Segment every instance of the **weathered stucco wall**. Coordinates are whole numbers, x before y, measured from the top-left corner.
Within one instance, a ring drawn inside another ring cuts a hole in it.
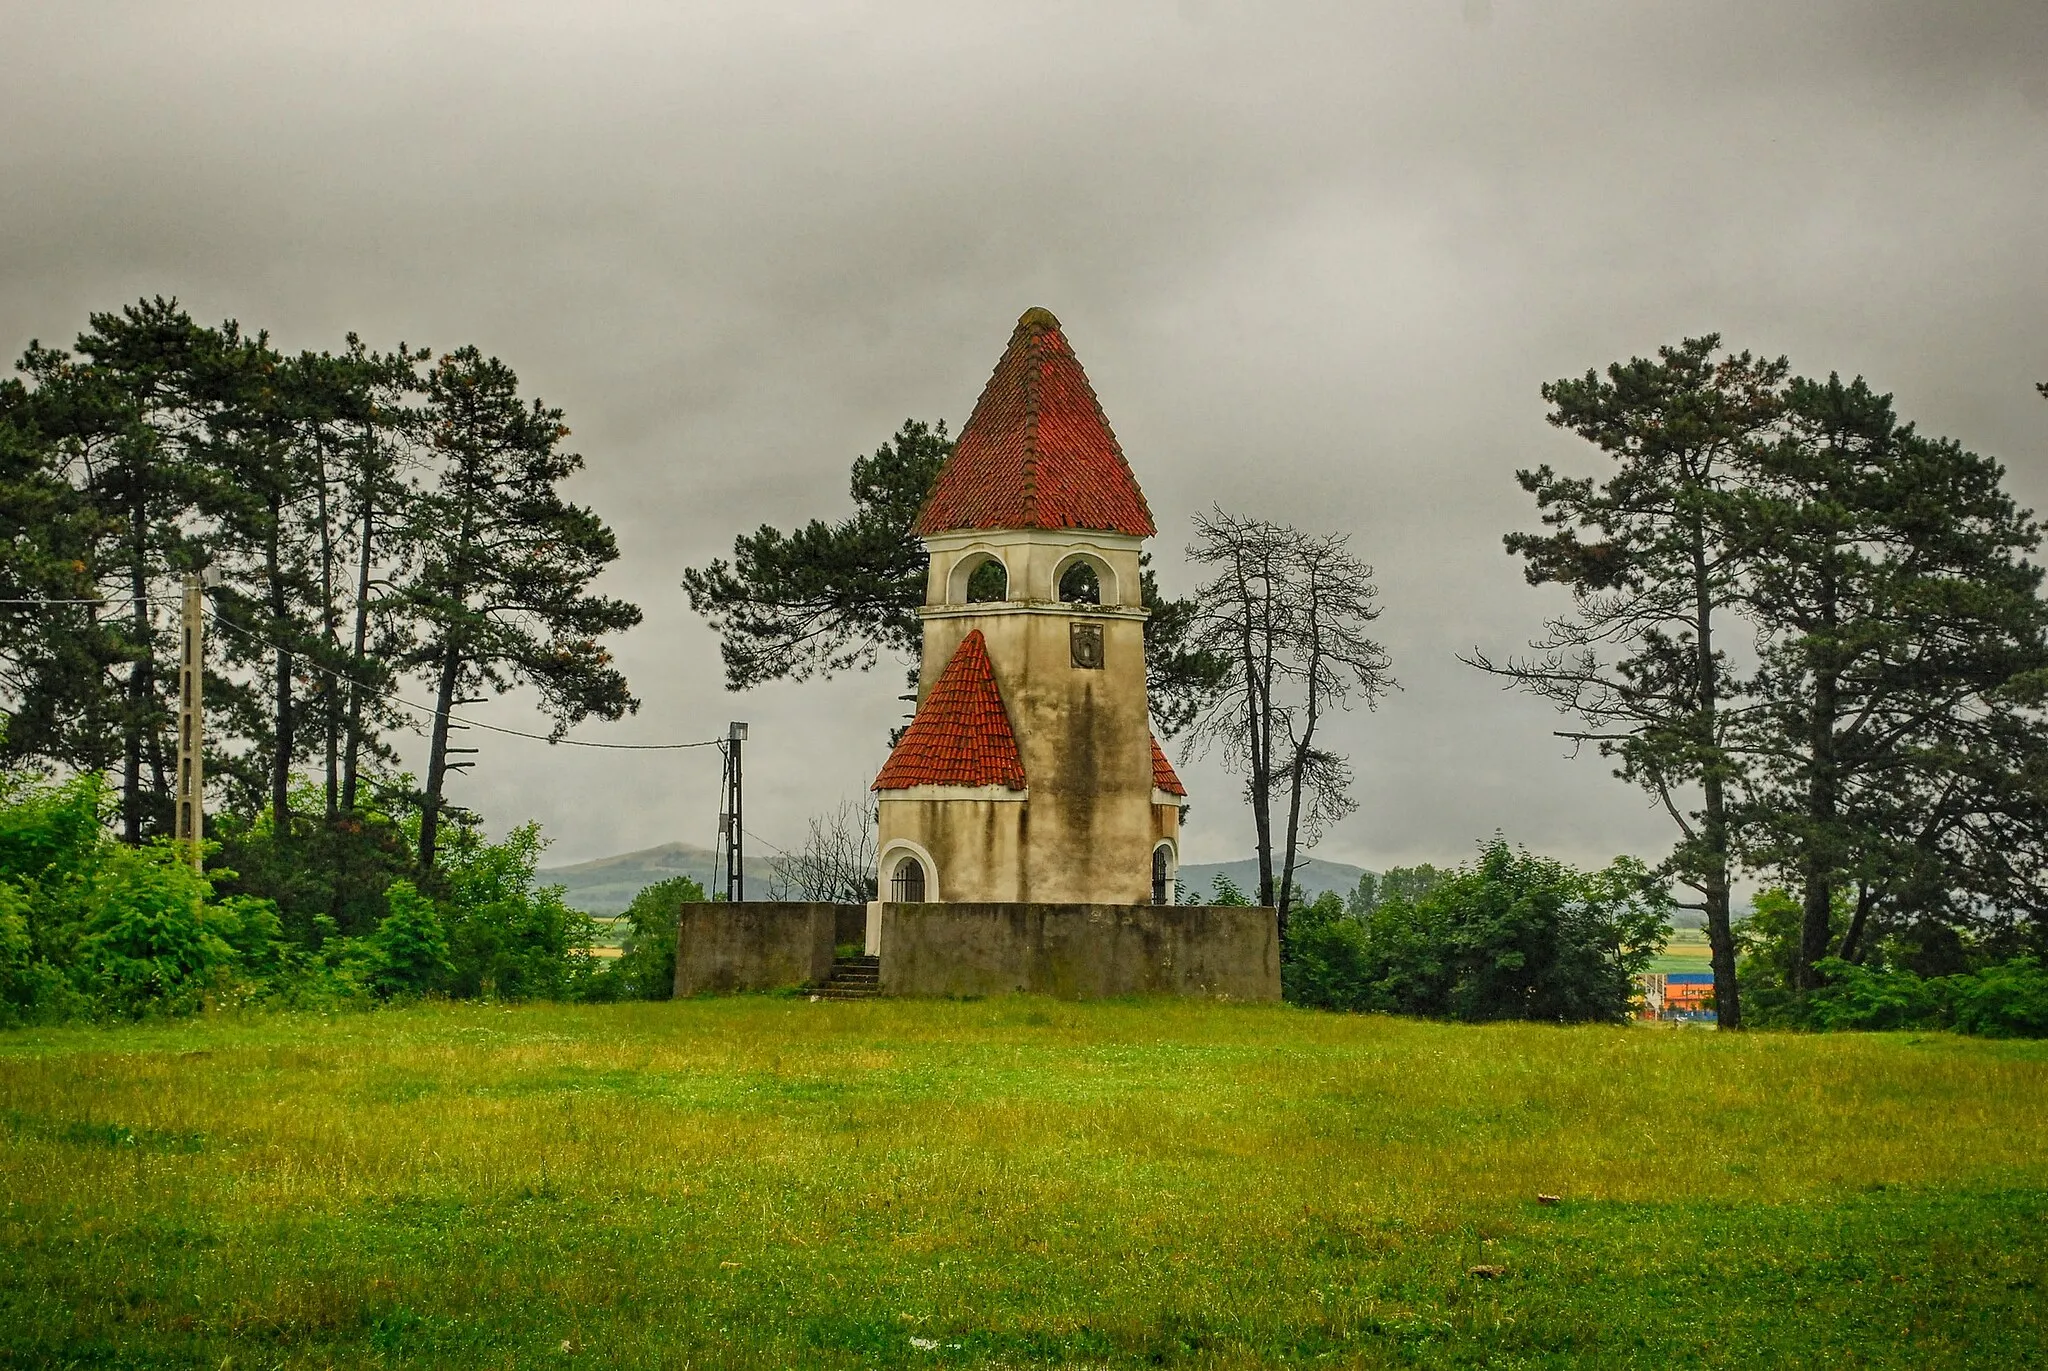
[[[878,848],[882,858],[881,890],[885,897],[892,859],[891,844],[914,843],[936,866],[936,890],[927,887],[927,900],[987,902],[1013,901],[1025,898],[1023,881],[1027,801],[1007,798],[998,800],[916,799],[919,791],[879,791]]]
[[[1128,905],[950,904],[884,904],[881,909],[881,990],[884,995],[963,996],[1032,992],[1081,999],[1136,994],[1175,994],[1274,1002],[1280,998],[1279,958],[1275,912],[1269,908]]]
[[[841,927],[856,928],[864,917],[863,907],[820,903],[774,902],[684,904],[680,918],[674,992],[677,996],[775,989],[822,983],[831,977],[835,939]]]
[[[1143,618],[1071,606],[1058,610],[995,612],[927,620],[925,662],[943,667],[968,631],[981,630],[1028,781],[1028,798],[1020,802],[883,800],[878,837],[884,849],[897,838],[916,842],[933,854],[941,900],[1125,903],[1148,902],[1154,826],[1150,734],[1145,688]],[[1075,622],[1098,624],[1103,632],[1104,666],[1075,667],[1070,629]]]

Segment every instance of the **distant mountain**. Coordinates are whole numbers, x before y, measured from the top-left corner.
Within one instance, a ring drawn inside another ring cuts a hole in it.
[[[541,870],[537,874],[542,884],[564,886],[570,906],[598,916],[621,913],[644,887],[678,876],[690,876],[712,893],[715,879],[722,879],[722,866],[714,876],[713,853],[702,846],[676,842],[647,849]],[[1216,874],[1227,875],[1244,893],[1255,894],[1257,883],[1256,859],[1225,863],[1184,865],[1179,872],[1185,898],[1192,904],[1209,899]],[[1326,889],[1348,896],[1356,887],[1364,868],[1309,857],[1296,868],[1296,884],[1311,899]],[[744,862],[749,899],[769,898],[770,860],[749,856]]]
[[[1258,864],[1255,858],[1228,863],[1185,864],[1178,869],[1183,899],[1190,904],[1204,903],[1211,897],[1213,881],[1217,875],[1224,875],[1244,893],[1255,898],[1258,884]],[[1310,857],[1297,862],[1294,885],[1311,901],[1327,889],[1344,896],[1352,894],[1366,870],[1355,866]],[[1279,862],[1276,856],[1275,877],[1277,883]]]
[[[643,888],[679,876],[692,877],[713,894],[714,880],[723,881],[723,866],[718,864],[714,878],[714,855],[708,848],[677,842],[638,851],[594,859],[585,862],[538,870],[540,884],[565,886],[568,905],[596,916],[621,913]],[[749,899],[767,899],[770,868],[768,860],[749,856],[742,861]]]

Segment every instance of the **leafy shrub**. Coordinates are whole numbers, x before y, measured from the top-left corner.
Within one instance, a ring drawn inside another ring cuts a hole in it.
[[[1824,1030],[1888,1030],[1938,1026],[1948,1018],[1943,983],[1923,980],[1909,971],[1879,971],[1829,957],[1817,965],[1825,984],[1805,998],[1802,1011],[1808,1025]]]
[[[390,782],[380,780],[370,783],[364,809],[325,818],[325,796],[317,789],[303,785],[293,791],[293,808],[299,812],[287,833],[277,833],[266,810],[252,820],[222,814],[215,825],[221,843],[219,865],[230,870],[215,873],[217,886],[223,893],[249,895],[273,901],[289,938],[303,946],[317,945],[316,920],[325,915],[345,937],[369,937],[388,912],[386,894],[393,882],[415,876],[414,845],[407,826],[414,821],[405,797],[390,792],[407,779]]]
[[[678,876],[642,888],[622,916],[628,926],[620,956],[594,978],[585,998],[665,1000],[673,996],[679,919],[682,904],[702,903],[708,898],[700,884],[688,876]]]
[[[1212,905],[1226,907],[1249,907],[1253,901],[1226,875],[1218,873],[1212,878],[1212,893],[1210,901]]]
[[[248,911],[211,905],[212,886],[205,876],[193,870],[188,855],[166,842],[138,848],[109,844],[87,882],[85,918],[77,943],[77,975],[84,980],[80,987],[114,1015],[137,1015],[153,1010],[178,1012],[193,1009],[207,990],[222,985],[238,958],[237,940],[247,942],[263,937],[247,927]]]
[[[0,881],[0,1028],[68,1017],[74,998],[61,971],[36,953],[28,919],[28,898],[18,887]]]
[[[1818,964],[1824,983],[1804,996],[1786,996],[1777,1018],[1782,1025],[1830,1031],[1867,1031],[1945,1029],[1991,1037],[2048,1037],[2048,975],[2034,959],[2024,957],[1971,971],[1927,979],[1904,967],[1868,967],[1829,957]]]
[[[1363,923],[1349,914],[1333,892],[1324,892],[1314,903],[1294,909],[1290,917],[1287,954],[1283,962],[1283,986],[1287,1000],[1298,1004],[1335,1009],[1364,1009],[1375,1000],[1371,969],[1371,950]]]
[[[507,999],[572,998],[594,970],[588,950],[597,930],[588,915],[567,907],[562,886],[536,887],[535,875],[545,844],[536,823],[516,827],[502,843],[487,843],[472,829],[459,829],[446,853],[444,876],[448,890],[446,927],[451,963],[450,990],[458,996],[492,995]]]
[[[2048,971],[2032,958],[2023,957],[1979,970],[1972,975],[1947,977],[1954,1026],[1961,1032],[1993,1037],[2048,1037]]]
[[[1397,890],[1356,913],[1328,895],[1295,915],[1283,961],[1283,988],[1292,1002],[1330,1008],[1395,1012],[1473,1021],[1524,1019],[1561,1022],[1620,1021],[1629,1013],[1634,978],[1660,950],[1667,934],[1668,897],[1641,862],[1624,857],[1591,874],[1514,848],[1498,838],[1484,845],[1476,861],[1422,884],[1416,896]]]
[[[371,988],[383,995],[423,994],[444,987],[455,968],[450,956],[448,936],[434,901],[419,892],[411,881],[395,881],[385,893],[389,912],[363,944],[368,955],[364,979]]]

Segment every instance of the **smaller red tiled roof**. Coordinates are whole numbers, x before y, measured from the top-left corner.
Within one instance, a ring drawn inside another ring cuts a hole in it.
[[[995,681],[982,632],[975,630],[963,640],[893,750],[872,789],[893,790],[932,785],[1026,789],[1026,781],[1016,741]]]
[[[1151,740],[1151,750],[1154,788],[1185,798],[1188,793],[1175,772],[1155,735]]]

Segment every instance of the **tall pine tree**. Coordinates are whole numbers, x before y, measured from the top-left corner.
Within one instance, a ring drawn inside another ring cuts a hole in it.
[[[583,461],[561,445],[569,433],[560,410],[521,400],[513,370],[467,346],[440,359],[427,376],[427,432],[437,471],[433,485],[413,503],[409,536],[420,552],[420,565],[407,584],[407,605],[419,624],[419,638],[406,661],[432,682],[434,704],[419,846],[420,866],[433,867],[445,800],[452,710],[479,688],[501,693],[523,684],[534,686],[558,736],[584,718],[618,719],[638,706],[600,637],[638,624],[638,607],[591,591],[592,580],[618,555],[613,533],[591,510],[565,501],[558,487]]]
[[[1698,894],[1709,937],[1719,1022],[1730,1030],[1742,1026],[1730,902],[1735,871],[1737,802],[1744,763],[1734,741],[1740,687],[1730,677],[1724,640],[1739,611],[1743,548],[1729,535],[1729,503],[1780,416],[1787,363],[1722,352],[1717,334],[1660,349],[1656,360],[1639,359],[1543,386],[1550,422],[1587,440],[1614,462],[1605,479],[1560,476],[1547,465],[1517,473],[1552,532],[1508,534],[1507,551],[1522,558],[1531,585],[1560,584],[1573,592],[1572,610],[1552,620],[1533,657],[1497,665],[1480,653],[1468,660],[1555,703],[1581,722],[1561,736],[1592,744],[1618,764],[1616,773],[1654,795],[1680,832],[1666,871]]]

